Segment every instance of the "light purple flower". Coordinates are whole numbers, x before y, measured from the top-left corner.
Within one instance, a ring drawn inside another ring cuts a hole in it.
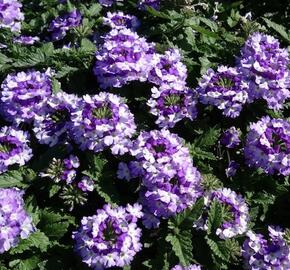
[[[285,232],[281,228],[269,226],[268,228],[269,232],[269,238],[267,239],[261,234],[257,234],[250,230],[247,234],[248,238],[244,241],[242,252],[246,268],[252,270],[271,270],[273,269],[286,270],[290,269],[290,248],[284,238]]]
[[[116,155],[120,154],[121,155],[127,152],[131,143],[130,139],[135,132],[136,128],[133,115],[126,104],[124,103],[123,99],[116,95],[108,93],[102,92],[94,96],[85,95],[81,103],[77,112],[73,114],[73,136],[76,143],[80,144],[80,148],[83,150],[88,149],[96,152],[100,152],[107,148],[111,148],[112,153]]]
[[[158,0],[139,0],[138,4],[138,8],[145,11],[146,7],[151,7],[157,10],[161,9],[160,8],[160,2],[162,1]]]
[[[84,192],[92,192],[94,189],[94,181],[89,178],[90,177],[83,176],[81,180],[78,184],[78,188],[79,188]]]
[[[80,12],[77,10],[72,10],[74,11],[70,12],[58,17],[51,22],[49,26],[48,31],[52,33],[52,39],[53,41],[58,40],[60,40],[64,38],[69,30],[81,25],[82,21],[82,17]]]
[[[47,99],[51,94],[52,91],[51,72],[49,68],[47,71],[43,73],[38,71],[19,72],[15,74],[9,74],[3,82],[1,86],[2,90],[0,96],[1,100],[0,104],[1,110],[1,114],[4,116],[5,120],[13,122],[17,124],[24,122],[31,122],[36,114],[43,106]]]
[[[260,33],[254,33],[249,37],[241,51],[241,57],[238,62],[240,69],[244,75],[251,79],[252,86],[249,90],[249,100],[252,101],[263,98],[267,103],[269,108],[277,110],[281,109],[286,99],[290,97],[290,78],[289,65],[290,63],[287,49],[282,49],[278,40],[271,36]]]
[[[98,0],[101,5],[107,7],[109,7],[113,5],[113,3],[117,0]]]
[[[224,66],[219,66],[216,73],[212,68],[208,70],[199,83],[199,87],[197,87],[197,91],[199,94],[201,103],[206,104],[212,105],[216,107],[220,110],[222,110],[223,115],[228,117],[235,118],[239,116],[244,104],[247,102],[250,83],[240,74],[236,68],[231,68]]]
[[[24,192],[16,188],[0,188],[0,254],[5,252],[14,247],[19,243],[20,239],[24,239],[28,238],[31,233],[35,231],[35,228],[32,222],[32,218],[28,215],[24,208],[24,202],[23,198]]]
[[[191,265],[184,267],[180,265],[177,265],[170,270],[201,270],[201,266],[199,265],[194,264],[196,265]]]
[[[94,67],[94,73],[97,78],[101,88],[106,89],[106,88],[115,87],[119,88],[127,84],[132,81],[146,81],[150,67],[151,60],[154,49],[152,44],[148,43],[145,39],[140,37],[134,32],[125,28],[120,29],[112,29],[104,38],[104,43],[100,49],[96,53],[96,63]]]
[[[25,20],[24,19],[24,15],[21,11],[22,5],[18,0],[0,0],[0,28],[7,28],[11,29],[12,32],[19,32],[21,28],[21,21]]]
[[[75,242],[75,249],[81,257],[84,263],[94,269],[103,269],[116,266],[119,267],[123,267],[130,264],[137,252],[139,252],[142,248],[142,244],[140,243],[141,233],[141,229],[137,227],[137,221],[142,215],[141,208],[138,204],[132,205],[127,205],[127,207],[113,207],[107,204],[94,215],[89,217],[83,217],[80,228],[77,231],[73,232],[73,238]]]
[[[220,188],[220,189],[210,192],[205,196],[205,205],[208,210],[213,202],[216,201],[224,206],[229,215],[227,218],[216,231],[217,236],[218,236],[222,239],[226,239],[234,237],[238,235],[242,235],[247,231],[249,222],[249,210],[247,205],[243,197],[230,189],[226,188]],[[204,230],[208,230],[207,219],[203,215],[198,221],[194,223],[194,227]]]
[[[168,84],[168,85],[177,83],[182,85],[186,84],[187,73],[187,69],[185,65],[181,61],[181,57],[180,53],[178,49],[171,49],[167,51],[162,55],[155,53],[151,61],[151,69],[148,76],[148,81],[160,86],[163,84]]]
[[[48,99],[46,103],[35,115],[34,122],[34,126],[33,130],[37,138],[41,144],[48,144],[49,146],[53,146],[60,142],[66,141],[69,137],[72,127],[71,117],[72,113],[76,112],[79,107],[80,99],[76,96],[72,94],[68,94],[64,92],[59,92],[54,94]]]
[[[252,123],[246,139],[246,143],[244,151],[246,162],[250,167],[259,168],[263,169],[264,172],[268,174],[276,174],[285,176],[290,175],[290,122],[286,120],[280,119],[272,119],[266,116],[256,123]]]
[[[130,29],[134,31],[135,30],[139,27],[140,23],[137,17],[136,16],[124,14],[122,11],[117,11],[119,12],[108,12],[106,16],[106,17],[103,18],[103,22],[104,24],[109,26],[113,29],[121,29],[125,28]]]
[[[236,127],[232,126],[224,132],[220,140],[221,144],[228,148],[233,148],[237,147],[240,143],[241,142],[240,137],[240,130],[236,129]]]
[[[55,182],[57,183],[61,182],[65,182],[67,184],[71,184],[75,179],[77,175],[77,170],[75,169],[79,168],[80,164],[78,157],[73,155],[71,155],[63,160],[54,158],[53,159],[50,165],[45,172],[41,172],[40,175],[42,177],[47,177],[51,179]]]
[[[15,38],[14,39],[14,43],[17,43],[25,45],[32,45],[41,40],[40,39],[39,37],[29,36],[22,35],[20,36],[19,36]]]
[[[0,129],[0,174],[8,170],[8,166],[16,164],[22,166],[33,157],[31,148],[28,146],[29,142],[29,135],[28,133],[13,127],[9,127],[5,126]]]
[[[185,118],[193,120],[197,117],[196,98],[196,94],[190,89],[189,89],[183,85],[175,84],[170,86],[168,85],[163,85],[158,88],[154,87],[151,89],[152,95],[147,103],[150,108],[150,113],[158,117],[155,123],[161,127],[174,128],[175,124]]]
[[[228,166],[225,171],[226,175],[228,178],[233,177],[236,173],[238,169],[240,166],[237,162],[233,161],[230,161]]]

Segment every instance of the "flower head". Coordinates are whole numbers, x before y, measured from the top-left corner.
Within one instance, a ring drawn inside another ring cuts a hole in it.
[[[47,99],[51,95],[52,89],[51,72],[49,69],[44,73],[37,71],[19,72],[15,74],[9,74],[3,82],[1,86],[2,90],[0,95],[1,101],[0,105],[1,109],[1,113],[7,121],[14,122],[18,124],[22,122],[31,122],[36,114],[43,106]]]
[[[14,43],[17,43],[25,45],[32,45],[39,41],[41,39],[38,37],[30,36],[26,36],[23,35],[19,36],[14,39]]]
[[[224,132],[222,136],[220,141],[222,145],[223,145],[228,148],[233,148],[237,147],[240,143],[241,142],[239,136],[240,138],[240,132],[236,127],[232,126]]]
[[[223,214],[225,221],[221,225],[216,231],[216,234],[222,239],[232,238],[232,237],[243,234],[247,231],[249,220],[249,210],[247,205],[245,201],[242,196],[237,194],[233,191],[227,188],[220,188],[220,189],[210,192],[205,196],[205,206],[209,209],[214,201],[221,204],[223,208]],[[205,230],[207,229],[207,218],[202,216],[194,225],[194,227]]]
[[[103,22],[104,24],[109,26],[113,29],[125,29],[125,28],[133,30],[137,29],[140,24],[136,16],[124,14],[123,12],[119,11],[117,12],[108,12],[106,17],[104,17]]]
[[[247,102],[250,83],[246,81],[244,77],[240,74],[236,68],[231,68],[223,66],[219,66],[217,72],[211,69],[210,68],[202,78],[196,91],[199,93],[201,103],[206,104],[212,105],[216,107],[220,110],[222,110],[223,115],[228,117],[235,118],[239,116],[242,109],[243,105]]]
[[[180,121],[184,118],[188,118],[193,121],[197,116],[196,101],[196,97],[193,91],[189,89],[182,85],[175,84],[174,86],[162,85],[159,89],[155,87],[152,88],[152,95],[147,103],[150,108],[150,113],[151,113],[159,118],[155,121],[161,128],[166,127],[170,128],[174,127],[176,123]]]
[[[21,27],[21,23],[24,19],[24,15],[21,11],[22,5],[18,0],[0,0],[0,28],[7,28],[11,29],[11,31],[15,32],[19,32]]]
[[[241,51],[241,57],[238,62],[239,67],[243,74],[249,78],[251,78],[251,84],[253,85],[248,92],[250,101],[263,98],[267,103],[269,108],[277,110],[281,109],[286,99],[290,97],[290,92],[289,90],[290,86],[289,57],[287,49],[282,49],[278,40],[271,36],[260,33],[254,33],[249,37]]]
[[[88,217],[83,217],[80,227],[78,231],[73,232],[73,238],[75,242],[75,249],[79,254],[84,262],[89,266],[96,269],[110,268],[115,266],[119,267],[123,267],[130,264],[136,253],[140,251],[142,247],[140,242],[141,234],[141,229],[137,227],[137,220],[142,216],[141,207],[136,203],[134,206],[128,205],[126,208],[122,207],[113,207],[110,205],[104,205],[103,209],[99,209],[95,215]]]
[[[265,173],[272,174],[276,173],[285,176],[290,175],[290,124],[287,120],[279,119],[271,119],[270,117],[266,116],[256,123],[252,123],[250,126],[250,130],[247,135],[246,139],[246,143],[244,151],[246,162],[249,166],[256,168],[261,168]]]
[[[71,116],[78,108],[80,100],[77,96],[63,92],[58,92],[57,94],[53,94],[47,101],[45,105],[36,114],[34,120],[34,126],[33,130],[37,138],[41,144],[48,144],[49,146],[53,146],[60,142],[66,141],[69,136],[72,127]]]
[[[128,151],[128,148],[130,144],[130,139],[135,132],[136,128],[133,115],[129,110],[128,106],[124,102],[118,95],[102,92],[94,96],[85,95],[81,103],[77,112],[73,114],[73,135],[74,139],[80,146],[82,150],[88,149],[97,152],[99,152],[106,148],[111,148],[112,154],[123,154]]]
[[[35,231],[35,227],[32,223],[32,219],[27,213],[24,208],[24,204],[23,197],[24,192],[16,188],[0,188],[0,254],[5,252],[14,247],[19,243],[20,239],[24,239],[28,238],[31,233]]]
[[[81,13],[77,10],[72,10],[74,11],[70,12],[58,17],[51,22],[49,26],[48,31],[52,33],[52,40],[58,40],[63,39],[69,30],[78,26],[82,23],[82,18]]]
[[[268,241],[262,234],[257,234],[251,231],[247,232],[247,238],[244,243],[242,252],[247,269],[256,270],[261,269],[270,270],[274,269],[285,270],[290,269],[290,248],[284,238],[285,232],[278,227],[274,227],[268,226],[269,233],[269,237]]]
[[[160,0],[139,0],[138,4],[138,8],[145,11],[146,7],[151,7],[157,10],[159,10],[160,6]]]
[[[145,39],[140,37],[134,32],[126,28],[122,28],[120,29],[112,29],[104,38],[104,43],[100,49],[96,52],[96,63],[94,68],[94,72],[100,84],[101,88],[115,87],[119,88],[127,84],[132,81],[146,81],[150,67],[151,60],[154,49],[152,44],[149,44]]]
[[[29,133],[19,130],[13,127],[9,127],[5,126],[0,129],[0,173],[7,171],[9,166],[16,164],[22,166],[28,161],[32,158],[33,154],[32,153],[32,149],[28,146],[29,142]]]

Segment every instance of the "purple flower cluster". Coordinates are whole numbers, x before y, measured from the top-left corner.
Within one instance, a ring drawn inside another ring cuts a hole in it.
[[[80,144],[80,148],[83,150],[87,149],[99,152],[108,147],[111,148],[112,153],[121,155],[128,151],[128,147],[130,146],[130,139],[135,132],[136,128],[134,121],[134,117],[125,103],[118,95],[102,92],[94,96],[85,95],[79,106],[79,110],[72,114],[73,122],[73,137],[76,143]]]
[[[274,227],[268,226],[269,234],[269,240],[265,239],[263,235],[254,233],[255,232],[249,231],[247,234],[248,238],[244,243],[242,252],[245,262],[245,268],[253,270],[270,270],[274,269],[285,270],[290,269],[290,247],[286,242],[284,238],[285,232],[278,227]]]
[[[25,20],[24,19],[24,15],[21,11],[22,5],[18,0],[0,0],[0,28],[7,28],[11,29],[11,31],[15,32],[19,32],[21,28],[21,21]]]
[[[27,213],[24,208],[24,204],[23,197],[24,192],[16,188],[10,188],[8,189],[0,188],[0,254],[5,252],[14,247],[18,244],[20,239],[24,239],[28,238],[31,233],[35,231],[34,225],[32,223],[32,219]]]
[[[93,269],[102,269],[116,266],[119,267],[123,267],[130,264],[136,253],[140,251],[142,247],[140,242],[141,234],[141,229],[137,227],[137,220],[142,217],[141,206],[137,204],[132,205],[127,205],[127,207],[113,207],[110,205],[104,205],[103,209],[99,209],[95,215],[88,217],[83,217],[80,227],[78,231],[73,232],[73,238],[75,242],[75,250],[79,253],[82,258],[83,262]]]
[[[80,181],[77,186],[78,186],[78,188],[82,190],[84,192],[92,192],[94,189],[94,181],[88,177],[87,176],[83,176],[81,180]]]
[[[125,28],[130,29],[134,31],[135,30],[139,27],[140,23],[136,16],[124,14],[123,12],[119,11],[117,12],[108,12],[106,17],[103,18],[103,22],[104,24],[109,26],[113,29],[123,29]]]
[[[66,184],[70,184],[75,180],[77,173],[76,169],[79,168],[80,164],[78,157],[73,155],[70,155],[69,157],[62,160],[60,159],[53,158],[52,162],[45,172],[40,173],[41,178],[42,177],[48,177],[50,178],[57,183],[60,182],[66,182]]]
[[[51,22],[49,26],[48,31],[52,33],[52,39],[53,41],[58,40],[60,40],[64,38],[69,30],[78,26],[82,23],[82,17],[79,11],[77,10],[72,10],[74,11],[70,12],[58,17]]]
[[[9,127],[5,126],[0,129],[0,174],[8,170],[8,166],[16,164],[22,166],[33,157],[31,148],[28,146],[29,140],[29,133],[17,129],[13,127]]]
[[[269,108],[277,110],[281,109],[285,100],[290,97],[290,78],[289,65],[290,63],[287,49],[282,49],[278,40],[271,36],[259,33],[255,33],[249,37],[241,51],[241,57],[239,60],[238,64],[242,73],[250,79],[253,86],[248,93],[249,93],[249,101],[252,101],[256,99],[264,99],[267,103]]]
[[[165,127],[170,128],[174,127],[176,123],[180,121],[184,118],[188,118],[193,121],[197,116],[196,99],[196,95],[192,90],[187,88],[182,85],[181,86],[176,84],[172,87],[165,84],[158,88],[154,87],[152,89],[152,95],[147,103],[150,108],[150,113],[158,117],[156,123],[159,127],[163,128]]]
[[[221,110],[224,115],[231,118],[235,118],[239,116],[243,106],[247,101],[248,97],[248,93],[250,85],[245,79],[238,71],[236,68],[231,68],[224,66],[220,66],[216,72],[210,68],[202,78],[196,91],[199,93],[201,103],[205,104],[209,104],[214,106]]]
[[[160,86],[164,84],[175,84],[177,83],[182,85],[186,85],[187,73],[187,69],[185,65],[181,61],[181,56],[179,50],[175,49],[171,49],[162,54],[164,55],[155,53],[151,60],[151,69],[148,75],[148,81]]]
[[[218,202],[223,206],[225,214],[226,221],[216,230],[216,234],[222,239],[232,238],[232,237],[243,234],[247,231],[248,227],[249,219],[249,210],[247,205],[243,197],[230,189],[226,188],[222,188],[217,190],[209,192],[205,197],[205,204],[206,208],[210,208],[210,207],[214,201]],[[202,216],[193,226],[200,229],[207,230],[207,218]]]
[[[180,138],[176,135],[171,133],[167,130],[142,132],[134,143],[130,151],[131,155],[135,157],[136,161],[130,162],[128,166],[122,162],[119,166],[118,177],[121,179],[125,179],[129,180],[136,177],[141,177],[142,181],[142,185],[140,193],[140,201],[144,208],[145,213],[143,223],[147,228],[158,227],[161,218],[168,218],[180,212],[186,208],[194,204],[197,198],[201,196],[202,190],[200,183],[201,181],[201,175],[193,165],[187,148],[184,147]]]
[[[228,148],[233,148],[237,147],[240,143],[241,142],[240,137],[240,132],[236,127],[232,126],[224,132],[222,136],[220,141],[222,145],[223,145]]]
[[[32,45],[41,40],[40,39],[40,38],[36,36],[35,37],[33,36],[28,36],[22,35],[20,36],[19,36],[15,38],[14,39],[14,43],[17,43],[25,45]]]
[[[153,9],[159,10],[160,8],[160,0],[139,0],[138,4],[138,8],[142,10],[144,10],[148,7],[155,8]]]
[[[195,265],[197,264],[193,265],[192,265],[184,267],[180,265],[177,265],[170,270],[201,270],[201,266],[199,265]]]
[[[19,72],[15,74],[8,75],[1,85],[2,91],[0,94],[1,103],[0,101],[1,114],[4,116],[5,120],[14,122],[18,124],[21,122],[31,122],[38,111],[41,110],[47,98],[51,95],[52,89],[51,75],[51,71],[49,69],[44,73],[36,71]]]
[[[34,126],[33,130],[37,138],[41,144],[48,144],[49,146],[53,146],[60,142],[66,141],[71,130],[72,126],[71,115],[76,112],[79,106],[80,100],[77,96],[63,92],[58,92],[57,94],[53,94],[47,101],[43,106],[35,115],[34,122]]]
[[[146,81],[148,72],[150,68],[151,59],[153,51],[153,45],[148,43],[145,39],[138,36],[137,33],[133,32],[129,29],[125,28],[118,29],[112,29],[104,38],[104,43],[101,48],[96,54],[96,63],[94,68],[94,72],[100,84],[100,88],[121,87],[132,81]]]
[[[279,119],[272,119],[266,115],[259,121],[250,125],[250,130],[247,135],[244,151],[246,162],[249,166],[262,169],[268,174],[272,174],[276,173],[285,176],[290,175],[290,124],[287,120]]]

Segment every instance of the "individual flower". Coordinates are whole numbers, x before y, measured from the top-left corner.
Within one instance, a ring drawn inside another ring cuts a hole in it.
[[[278,40],[271,36],[261,33],[254,33],[249,37],[241,51],[241,56],[238,62],[240,69],[244,75],[251,79],[253,85],[248,92],[250,101],[263,98],[266,101],[269,108],[277,110],[281,109],[286,99],[290,97],[290,92],[289,90],[290,86],[289,57],[287,49],[280,48],[280,44]]]
[[[223,217],[225,221],[220,226],[216,231],[217,236],[218,236],[222,239],[226,239],[231,238],[235,236],[244,234],[248,230],[249,216],[249,210],[247,205],[245,201],[242,196],[237,194],[233,191],[227,188],[221,188],[214,191],[208,193],[205,197],[205,204],[206,208],[210,208],[214,201],[222,205],[223,209]],[[195,222],[194,226],[200,229],[207,230],[208,227],[207,222],[207,217],[202,216],[197,222]]]
[[[196,265],[191,265],[184,267],[180,265],[177,265],[170,270],[201,270],[201,266],[199,265],[194,264]]]
[[[66,35],[69,30],[78,27],[82,22],[82,18],[81,13],[77,10],[76,9],[71,12],[70,12],[58,17],[51,22],[47,31],[52,33],[52,40],[55,41],[63,39]]]
[[[1,86],[2,90],[0,96],[1,100],[0,107],[1,114],[4,116],[5,120],[17,123],[18,124],[22,122],[31,122],[36,114],[43,106],[47,99],[51,95],[52,89],[51,72],[49,69],[45,72],[34,71],[20,72],[14,74],[9,74],[3,82]]]
[[[112,153],[121,155],[128,151],[131,142],[130,139],[135,132],[136,128],[133,115],[126,104],[124,103],[123,99],[116,95],[109,93],[102,92],[94,96],[84,95],[83,100],[79,107],[79,110],[73,114],[73,136],[76,143],[80,144],[80,148],[83,150],[88,149],[97,152],[103,151],[106,148],[111,148]]]
[[[247,102],[250,83],[240,74],[236,68],[232,68],[224,66],[219,66],[216,73],[213,69],[208,69],[205,75],[204,75],[199,83],[199,87],[197,87],[197,91],[199,95],[201,103],[206,104],[212,105],[216,107],[220,110],[222,110],[222,114],[226,116],[231,118],[235,118],[239,116],[244,104]]]
[[[187,76],[187,69],[185,65],[181,61],[181,57],[180,53],[178,49],[171,49],[162,54],[154,54],[151,63],[151,69],[148,75],[148,80],[153,83],[160,86],[163,84],[168,84],[168,85],[177,83],[185,85]]]
[[[236,127],[232,126],[223,133],[221,138],[220,140],[221,144],[228,148],[233,148],[237,147],[240,143],[241,142],[240,137],[240,132]]]
[[[34,122],[34,126],[33,130],[37,138],[41,144],[48,144],[49,146],[53,146],[60,142],[65,141],[69,136],[72,126],[71,118],[72,114],[78,109],[80,101],[78,97],[72,94],[68,94],[64,92],[59,92],[54,94],[48,99],[46,103],[35,115]]]
[[[83,217],[80,228],[77,231],[73,232],[73,238],[75,242],[75,249],[81,257],[84,263],[94,269],[101,269],[113,267],[123,267],[130,264],[137,252],[138,252],[143,248],[140,242],[141,234],[141,229],[137,227],[137,221],[142,215],[141,208],[138,204],[132,205],[127,205],[127,207],[113,207],[107,204],[94,215],[89,217]]]
[[[241,166],[235,161],[230,161],[228,166],[225,171],[226,175],[228,178],[233,177],[236,173],[238,169]]]
[[[20,36],[19,36],[15,38],[14,39],[14,43],[17,43],[25,45],[32,45],[41,40],[40,39],[39,37],[30,36],[26,36],[22,35]]]
[[[94,68],[94,73],[97,78],[101,88],[115,87],[119,88],[127,84],[132,81],[146,81],[150,67],[151,60],[154,50],[153,45],[148,43],[145,39],[138,36],[137,33],[131,31],[130,29],[123,28],[121,29],[112,29],[104,38],[104,43],[100,49],[96,53],[96,62]]]
[[[268,228],[269,232],[269,238],[267,239],[261,234],[257,234],[250,230],[247,234],[247,238],[243,245],[242,254],[244,258],[246,268],[252,270],[258,270],[262,269],[268,270],[277,269],[282,270],[286,270],[290,269],[290,248],[285,239],[285,232],[281,228],[269,226]]]
[[[143,187],[140,194],[140,202],[142,203],[145,213],[148,212],[155,216],[156,218],[161,219],[161,218],[166,219],[179,213],[185,209],[193,205],[202,194],[201,181],[201,175],[193,165],[189,162],[182,165],[174,163],[174,160],[171,165],[171,170],[168,171],[166,167],[160,169],[158,173],[153,174],[147,173],[142,179],[142,185]],[[146,221],[145,220],[144,225],[149,228]]]
[[[19,243],[20,239],[24,239],[28,238],[31,233],[35,231],[35,228],[32,222],[32,219],[24,209],[24,202],[23,198],[24,192],[16,188],[0,188],[0,254],[1,254],[16,246]]]
[[[104,24],[109,26],[113,29],[120,29],[127,28],[132,30],[136,30],[139,27],[140,23],[138,20],[138,18],[136,16],[124,14],[122,11],[117,11],[119,12],[108,12],[106,16],[106,17],[103,18],[103,22]]]
[[[33,155],[32,153],[32,149],[28,146],[29,142],[29,135],[28,133],[13,127],[9,127],[5,126],[0,129],[0,174],[8,170],[8,166],[16,164],[22,166],[31,159]]]
[[[272,119],[266,115],[259,121],[250,125],[250,129],[247,135],[246,140],[246,144],[244,148],[244,151],[246,162],[250,167],[261,168],[265,173],[270,174],[276,174],[285,176],[290,175],[290,122],[286,120],[280,119]]]
[[[78,188],[79,188],[84,192],[92,192],[94,189],[94,181],[88,177],[87,176],[83,176],[81,180],[78,184]]]
[[[107,7],[109,7],[113,5],[113,3],[117,0],[98,0],[101,5]]]
[[[18,0],[0,0],[0,28],[8,28],[13,32],[19,32],[21,27],[21,21],[25,20],[24,19],[24,15],[21,11],[22,5]]]
[[[188,149],[184,147],[181,138],[165,129],[159,130],[153,130],[149,132],[142,132],[130,148],[130,152],[132,156],[136,158],[136,160],[144,170],[143,173],[158,174],[159,170],[175,171],[172,168],[173,161],[176,166],[191,163],[191,158]]]
[[[48,177],[52,179],[53,181],[57,183],[62,182],[66,182],[66,184],[71,184],[75,179],[77,175],[77,170],[75,169],[79,168],[80,164],[78,157],[73,155],[70,155],[70,156],[62,160],[63,159],[59,159],[53,158],[53,159],[50,165],[45,172],[40,173],[41,178],[42,177]]]
[[[160,86],[159,89],[155,87],[151,88],[152,94],[151,98],[150,98],[147,103],[150,108],[150,113],[158,117],[155,123],[161,127],[173,128],[177,122],[181,121],[183,118],[187,118],[191,120],[195,119],[197,115],[196,100],[196,96],[194,92],[186,87],[182,85],[175,84],[174,86],[164,85]]]
[[[160,8],[160,0],[139,0],[138,4],[138,8],[142,10],[144,10],[148,7],[155,8],[153,9],[159,10]]]

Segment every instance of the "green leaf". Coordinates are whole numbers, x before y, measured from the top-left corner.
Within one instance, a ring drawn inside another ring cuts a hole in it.
[[[43,252],[47,251],[48,246],[49,248],[50,243],[49,239],[44,233],[40,231],[37,231],[33,233],[26,239],[22,239],[16,247],[12,249],[10,253],[13,254],[17,254],[22,253],[25,251],[33,249],[31,248],[36,248]]]
[[[197,139],[195,141],[195,145],[204,149],[204,148],[208,148],[212,146],[216,145],[217,142],[221,134],[221,129],[216,126],[212,127],[209,127],[209,129],[204,131],[202,135]]]
[[[196,146],[193,144],[187,144],[187,146],[189,149],[189,151],[194,161],[195,160],[216,160],[216,159],[215,155],[211,152],[206,151],[201,149],[201,148]]]
[[[266,22],[267,26],[271,28],[281,35],[284,39],[290,43],[290,33],[285,30],[287,29],[283,26],[274,22],[273,22],[266,18],[264,18],[262,19]]]
[[[215,233],[216,229],[221,225],[223,218],[223,210],[221,204],[215,200],[211,203],[211,205],[208,214],[208,233]]]
[[[184,230],[182,231],[181,231],[177,234],[170,234],[166,237],[166,241],[170,243],[175,254],[178,258],[182,266],[186,266],[190,265],[193,260],[192,253],[192,248],[193,250],[192,243],[192,237],[191,230]]]
[[[36,255],[31,257],[30,258],[21,260],[19,259],[12,261],[9,264],[9,266],[13,268],[10,269],[17,270],[31,270],[38,269],[38,265],[41,261],[41,258]]]
[[[12,170],[7,172],[0,175],[0,188],[6,188],[13,187],[26,188],[35,178],[36,177],[34,171],[23,167],[18,170]]]
[[[202,198],[200,198],[193,206],[186,209],[182,212],[180,213],[170,220],[174,225],[180,229],[188,229],[192,228],[193,223],[201,216],[204,205],[204,199]]]

